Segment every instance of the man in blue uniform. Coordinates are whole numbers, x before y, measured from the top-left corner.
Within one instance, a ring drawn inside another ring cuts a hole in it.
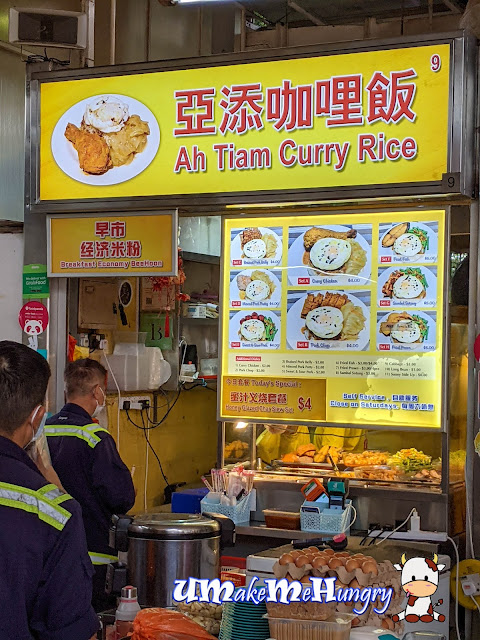
[[[48,364],[38,353],[23,345],[7,341],[0,341],[0,600],[2,613],[0,617],[0,638],[7,640],[87,640],[95,638],[98,627],[98,620],[91,606],[92,568],[88,555],[80,508],[72,498],[47,481],[24,450],[41,431],[46,413],[44,403],[50,372]]]
[[[135,492],[130,472],[122,461],[112,436],[94,420],[105,405],[107,372],[103,366],[95,360],[86,358],[68,364],[65,371],[65,387],[67,403],[60,412],[47,421],[46,433],[53,465],[63,486],[81,504],[90,558],[95,568],[93,587],[93,606],[98,613],[115,605],[115,600],[105,595],[105,579],[108,564],[117,560],[109,544],[109,528],[113,514],[125,514],[134,506]]]

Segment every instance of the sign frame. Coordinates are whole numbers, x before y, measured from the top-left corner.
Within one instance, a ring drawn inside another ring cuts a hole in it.
[[[178,250],[178,209],[167,211],[148,211],[108,213],[98,212],[104,218],[128,217],[135,218],[139,216],[170,216],[172,220],[172,236],[171,240],[172,258],[172,270],[170,271],[149,273],[145,271],[117,271],[113,270],[106,272],[94,272],[82,271],[77,274],[73,273],[53,273],[51,269],[51,221],[55,219],[65,219],[72,220],[72,216],[68,214],[50,214],[46,216],[47,248],[47,274],[49,278],[86,278],[99,277],[103,278],[108,277],[116,278],[137,277],[145,277],[154,276],[163,277],[178,276],[178,260],[177,256]],[[73,219],[82,218],[95,218],[95,212],[76,215]]]
[[[288,423],[303,426],[328,426],[334,428],[354,428],[364,430],[385,431],[400,430],[410,432],[435,433],[448,434],[449,400],[449,374],[450,350],[450,335],[448,329],[450,325],[450,314],[448,300],[448,295],[443,294],[443,307],[436,310],[438,314],[442,313],[444,322],[442,340],[441,379],[441,405],[439,427],[401,427],[395,424],[334,422],[326,420],[317,423],[292,419]],[[286,424],[286,420],[276,420],[273,416],[267,420],[263,417],[256,419],[254,414],[234,419],[230,416],[226,417],[222,415],[223,390],[222,385],[224,358],[228,358],[224,333],[224,322],[219,323],[219,387],[217,395],[217,421],[225,423],[230,423],[239,420],[245,421],[251,424],[275,424],[282,425]],[[451,206],[436,206],[431,207],[445,212],[444,223],[444,246],[443,275],[444,291],[449,291],[451,278],[449,267],[451,220]],[[356,210],[350,206],[340,211],[330,212],[320,212],[320,215],[347,217],[352,214],[376,214],[380,212],[400,214],[404,212],[411,212],[414,207],[405,207],[399,208],[386,206],[381,208]],[[220,287],[219,308],[223,310],[224,306],[224,297],[225,259],[220,260]],[[289,217],[293,213],[289,214],[274,210],[270,212],[260,213],[256,217],[272,218]],[[233,212],[227,219],[246,223],[245,217]],[[226,225],[222,223],[222,257],[224,254]],[[295,217],[310,217],[315,214],[311,211],[304,212],[297,211]],[[425,206],[418,211],[425,212]],[[248,374],[242,376],[249,378]]]
[[[223,209],[248,202],[254,204],[300,202],[373,198],[398,198],[440,195],[447,197],[460,196],[472,197],[474,180],[472,165],[467,159],[473,157],[476,51],[474,38],[461,32],[443,35],[411,37],[407,40],[398,38],[368,42],[357,42],[338,45],[297,47],[293,50],[277,49],[272,51],[250,52],[149,63],[48,72],[30,72],[27,83],[26,190],[26,210],[36,213],[103,211],[109,210],[122,211],[145,209],[182,207],[182,209],[198,211],[200,207]],[[450,75],[450,94],[447,161],[447,170],[441,181],[400,183],[307,189],[295,189],[175,195],[44,201],[40,200],[40,88],[43,83],[179,70],[195,69],[313,57],[427,46],[438,44],[451,44]]]

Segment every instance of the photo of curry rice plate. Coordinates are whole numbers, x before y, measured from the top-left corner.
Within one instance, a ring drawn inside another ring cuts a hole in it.
[[[396,269],[392,271],[382,288],[382,294],[384,298],[392,298],[414,300],[420,300],[426,297],[426,291],[428,287],[427,279],[422,269],[418,268],[408,267],[409,268]]]
[[[303,243],[305,251],[303,257],[303,264],[314,270],[328,275],[341,274],[358,275],[367,264],[367,253],[357,240],[357,230],[351,228],[343,232],[321,227],[313,227],[306,231],[303,237]]]
[[[429,324],[428,320],[425,316],[416,314],[411,314],[405,312],[392,312],[380,325],[380,333],[387,337],[389,337],[392,343],[403,344],[420,344],[428,340],[429,334]]]
[[[273,342],[278,331],[274,321],[271,317],[253,312],[251,315],[247,315],[240,319],[240,326],[238,334],[241,341],[252,342]]]
[[[411,258],[424,253],[429,249],[430,238],[426,227],[413,224],[414,223],[405,222],[393,226],[383,237],[381,243],[383,248],[390,248],[396,254],[404,257]]]
[[[366,318],[361,307],[355,305],[347,294],[336,292],[308,293],[304,301],[300,317],[305,320],[305,326],[300,330],[308,340],[325,340],[356,341],[361,331],[365,328]]]
[[[141,119],[138,115],[130,114],[128,105],[116,97],[107,95],[99,97],[87,103],[82,121],[76,124],[69,122],[66,127],[64,136],[72,144],[78,155],[78,160],[80,167],[84,173],[92,175],[102,175],[114,168],[130,164],[136,156],[145,150],[150,132],[149,124]]]
[[[258,302],[270,299],[276,288],[276,284],[266,271],[255,270],[249,273],[245,272],[236,276],[236,283],[240,300],[249,300],[253,302]]]
[[[268,231],[264,233],[257,227],[253,227],[251,228],[246,228],[240,235],[240,242],[242,253],[242,258],[255,259],[260,259],[265,258],[269,259],[274,258],[277,252],[278,244],[276,234]]]

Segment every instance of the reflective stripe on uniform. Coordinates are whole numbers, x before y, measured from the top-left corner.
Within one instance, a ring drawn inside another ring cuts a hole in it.
[[[83,427],[68,425],[49,425],[45,427],[45,435],[52,437],[59,436],[76,437],[83,440],[93,449],[102,439],[96,434],[102,432],[108,433],[108,431],[97,424],[91,424]]]
[[[45,487],[39,491],[35,491],[24,487],[0,482],[0,505],[18,509],[35,514],[43,521],[61,531],[67,523],[72,514],[54,501],[47,498],[45,492]],[[53,485],[47,485],[47,494],[52,491]],[[63,493],[60,497],[66,499],[71,497],[69,496],[65,497]]]
[[[57,503],[59,498],[64,498],[69,496],[59,489],[56,485],[51,484],[47,485],[38,491],[39,494],[48,500]]]
[[[89,552],[89,556],[92,562],[92,564],[96,566],[105,565],[112,563],[118,562],[118,557],[106,554],[102,554],[91,552]]]

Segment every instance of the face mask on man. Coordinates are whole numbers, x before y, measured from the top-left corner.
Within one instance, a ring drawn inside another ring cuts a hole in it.
[[[44,431],[44,430],[46,423],[47,418],[47,414],[45,411],[44,415],[36,432],[35,431],[32,424],[32,429],[33,433],[32,437],[30,441],[24,448],[27,448],[34,443],[39,440]],[[33,419],[34,420],[36,416],[36,413]]]
[[[103,404],[100,405],[97,400],[97,406],[92,415],[92,418],[97,418],[101,413],[105,407],[106,403],[106,398],[102,388],[100,387],[99,386],[101,393],[102,391],[103,399]]]

